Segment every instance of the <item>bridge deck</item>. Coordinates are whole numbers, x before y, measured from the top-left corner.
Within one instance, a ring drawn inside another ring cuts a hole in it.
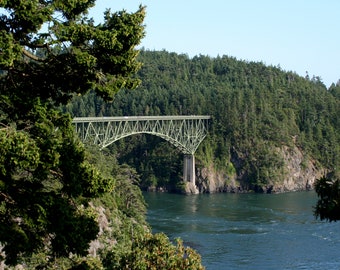
[[[190,116],[182,115],[173,115],[171,116],[130,116],[108,117],[77,117],[73,118],[73,123],[95,122],[101,122],[130,121],[151,120],[187,120],[206,119],[210,119],[211,117],[212,116],[202,115],[188,115]]]

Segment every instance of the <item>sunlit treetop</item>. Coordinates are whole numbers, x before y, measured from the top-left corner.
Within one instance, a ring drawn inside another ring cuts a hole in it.
[[[106,100],[111,100],[116,92],[122,88],[134,89],[140,81],[133,76],[142,65],[136,60],[138,53],[137,47],[144,35],[144,29],[143,22],[146,10],[142,6],[134,13],[128,13],[124,10],[114,13],[109,10],[105,11],[103,23],[95,25],[93,19],[87,17],[87,10],[95,5],[95,0],[52,0],[48,1],[36,0],[11,0],[0,2],[0,68],[4,79],[12,83],[3,85],[1,90],[3,94],[15,91],[19,97],[29,95],[58,104],[67,102],[75,94],[83,94],[90,89],[94,90]]]

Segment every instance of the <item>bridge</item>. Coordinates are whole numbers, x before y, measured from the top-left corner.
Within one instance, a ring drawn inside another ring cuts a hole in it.
[[[193,115],[191,116],[135,116],[113,117],[74,117],[73,122],[77,134],[84,143],[89,143],[97,145],[102,149],[108,146],[118,140],[131,135],[143,133],[158,136],[169,142],[179,149],[184,155],[183,179],[192,183],[195,185],[195,159],[194,154],[200,144],[206,136],[208,132],[208,125],[210,116],[199,116]]]

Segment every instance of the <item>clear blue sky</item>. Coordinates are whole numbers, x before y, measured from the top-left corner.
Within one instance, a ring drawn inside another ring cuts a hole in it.
[[[111,8],[112,12],[124,9],[130,12],[136,11],[141,3],[146,6],[146,35],[141,44],[145,49],[166,51],[187,54],[191,57],[201,54],[213,57],[225,55],[236,57],[237,59],[251,61],[260,61],[268,65],[280,65],[283,70],[293,71],[304,77],[307,71],[310,77],[314,75],[320,77],[328,88],[332,82],[336,83],[340,78],[340,0],[212,0],[208,1],[192,0],[175,0],[171,1],[157,0],[96,0],[96,7],[91,10],[90,16],[95,18],[96,22],[101,22],[105,8]]]

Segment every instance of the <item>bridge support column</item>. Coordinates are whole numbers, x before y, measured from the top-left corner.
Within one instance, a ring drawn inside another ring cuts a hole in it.
[[[183,178],[185,182],[191,182],[195,187],[195,158],[193,154],[191,155],[184,155],[184,159],[183,174]]]

